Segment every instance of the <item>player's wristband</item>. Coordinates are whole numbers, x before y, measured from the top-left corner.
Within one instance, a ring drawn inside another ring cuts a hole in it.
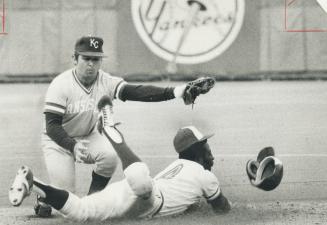
[[[186,87],[186,84],[178,86],[177,85],[174,89],[174,94],[175,98],[182,98],[183,95]]]

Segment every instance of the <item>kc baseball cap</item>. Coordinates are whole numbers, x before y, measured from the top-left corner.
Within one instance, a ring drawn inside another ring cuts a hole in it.
[[[85,56],[100,57],[106,57],[103,52],[102,45],[103,47],[103,39],[99,37],[89,36],[83,36],[76,41],[75,48],[75,53]]]
[[[204,135],[196,128],[193,126],[188,126],[179,129],[173,141],[176,152],[179,153],[183,151],[191,146],[195,144],[203,141],[213,136],[215,134],[210,134]]]

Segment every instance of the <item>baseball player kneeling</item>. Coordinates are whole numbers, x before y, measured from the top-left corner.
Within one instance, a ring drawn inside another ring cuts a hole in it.
[[[70,192],[51,185],[45,184],[33,176],[32,172],[28,167],[24,166],[19,169],[9,193],[9,198],[12,205],[19,206],[22,202],[32,191],[41,196],[43,201],[62,213],[65,216],[72,219],[81,221],[92,220],[103,220],[113,218],[126,217],[130,216],[135,217],[145,217],[164,216],[182,213],[192,205],[198,203],[203,196],[216,212],[227,212],[231,209],[229,202],[223,194],[216,176],[210,171],[214,160],[207,140],[214,134],[204,135],[197,129],[193,126],[184,127],[178,130],[173,142],[175,149],[180,157],[172,163],[153,178],[150,177],[150,173],[148,167],[140,159],[127,145],[122,134],[116,127],[112,120],[108,121],[107,115],[110,114],[110,99],[106,98],[100,102],[100,107],[103,114],[99,128],[103,135],[107,138],[114,148],[121,161],[125,176],[124,180],[107,185],[103,190],[81,198]]]

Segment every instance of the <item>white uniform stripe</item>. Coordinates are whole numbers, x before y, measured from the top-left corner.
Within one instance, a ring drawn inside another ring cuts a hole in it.
[[[206,197],[207,200],[212,200],[216,198],[220,195],[221,189],[220,191],[220,187],[218,187],[216,191],[213,195]]]
[[[46,102],[45,105],[47,105],[57,107],[64,109],[67,108],[65,106],[58,104],[50,102]]]
[[[188,126],[183,128],[184,129],[190,129],[198,140],[202,139],[204,136],[202,133],[193,126]]]
[[[88,89],[82,84],[78,78],[75,70],[72,71],[74,72],[72,72],[75,79],[75,80],[82,89],[88,94],[90,94],[93,89],[94,84],[96,81],[93,82],[92,86]]]
[[[45,111],[50,110],[51,111],[55,111],[60,113],[63,114],[65,113],[65,109],[58,107],[50,105],[45,105]]]
[[[115,97],[116,99],[120,99],[121,100],[119,97],[120,92],[122,87],[126,84],[128,83],[124,81],[125,82],[121,82],[116,89]]]

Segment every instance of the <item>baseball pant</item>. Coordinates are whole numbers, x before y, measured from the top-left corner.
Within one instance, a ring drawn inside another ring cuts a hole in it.
[[[56,186],[70,191],[71,192],[75,192],[75,162],[73,153],[59,146],[46,135],[42,135],[42,148],[44,155],[45,162],[51,184]],[[74,138],[77,140],[89,140],[90,144],[87,144],[88,157],[85,163],[90,164],[95,164],[94,172],[102,176],[107,177],[111,177],[115,170],[117,165],[117,157],[116,153],[110,143],[105,137],[100,134],[95,130],[90,135],[82,137]]]
[[[69,192],[69,196],[64,206],[60,211],[63,215],[71,219],[79,221],[94,220],[103,220],[111,218],[118,218],[125,217],[136,218],[151,217],[159,211],[163,203],[163,198],[160,192],[156,187],[155,183],[149,175],[149,171],[147,167],[144,163],[136,162],[127,167],[124,172],[126,179],[106,186],[102,191],[80,198]]]

